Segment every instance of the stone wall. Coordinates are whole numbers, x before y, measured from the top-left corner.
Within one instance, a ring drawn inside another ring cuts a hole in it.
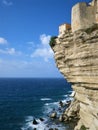
[[[96,4],[96,23],[98,23],[98,0],[97,0],[95,6]]]
[[[59,35],[61,35],[65,33],[65,31],[72,28],[72,32],[76,32],[74,31],[85,29],[90,27],[97,23],[98,23],[98,0],[93,0],[92,2],[87,4],[87,3],[84,2],[78,3],[74,6],[73,5],[72,12],[71,24],[72,22],[71,26],[70,24],[66,24],[66,23],[59,26]]]
[[[74,6],[73,5],[72,12],[72,30],[73,32],[78,30],[88,28],[94,24],[95,22],[95,7],[93,6],[91,6],[83,2],[81,3],[79,3]]]
[[[60,25],[59,28],[59,34],[60,36],[64,34],[66,30],[71,29],[71,24],[65,24],[67,23]]]

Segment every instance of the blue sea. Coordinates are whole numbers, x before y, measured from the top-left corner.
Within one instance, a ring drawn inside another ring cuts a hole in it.
[[[56,110],[59,105],[59,101],[61,101],[61,100],[65,102],[70,99],[69,95],[70,95],[72,91],[71,86],[65,79],[57,78],[44,79],[42,78],[1,78],[0,81],[0,130],[32,130],[35,128],[38,130],[48,130],[48,129],[50,126],[56,128],[58,127],[59,130],[67,130],[67,127],[69,126],[65,126],[62,124],[57,123],[52,123],[48,118],[49,113],[55,108]],[[38,125],[33,125],[32,121],[34,120],[32,119],[36,119],[38,123]],[[44,119],[44,121],[43,122],[39,120],[40,117]]]

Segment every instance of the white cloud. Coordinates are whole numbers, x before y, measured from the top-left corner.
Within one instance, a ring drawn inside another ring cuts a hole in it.
[[[53,57],[53,51],[49,48],[39,48],[35,50],[35,52],[30,56],[33,57],[40,57],[44,58],[45,61],[48,61],[48,59]]]
[[[15,48],[7,48],[4,50],[5,49],[0,49],[0,53],[3,54],[16,55],[20,55],[22,53],[20,52],[15,50]]]
[[[8,43],[6,39],[2,37],[0,37],[0,44],[3,44],[1,45],[6,44]]]
[[[4,5],[9,6],[13,5],[12,1],[7,0],[3,0],[2,2]]]
[[[16,53],[15,48],[8,48],[7,50],[8,54],[13,55]]]
[[[40,34],[40,39],[42,44],[45,45],[49,44],[49,41],[51,37],[52,36],[48,35],[46,37],[46,34],[42,34],[41,36]]]
[[[17,59],[11,60],[13,59],[1,59],[0,62],[0,77],[55,77],[57,76],[58,78],[59,74],[54,64],[54,61],[53,63],[49,62],[44,62],[36,60],[29,61]]]
[[[44,58],[45,61],[47,61],[51,58],[53,57],[53,52],[49,45],[49,41],[51,36],[49,35],[44,34],[40,35],[40,37],[41,44],[31,55],[32,59],[34,57],[40,57]]]

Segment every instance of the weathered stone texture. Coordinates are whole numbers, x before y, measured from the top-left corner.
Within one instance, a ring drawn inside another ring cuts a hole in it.
[[[65,32],[62,36],[57,38],[56,40],[56,44],[53,48],[55,56],[56,64],[58,68],[60,71],[68,81],[72,83],[72,87],[75,92],[76,92],[75,97],[75,99],[79,102],[80,108],[79,114],[80,116],[80,120],[75,130],[80,130],[81,126],[83,125],[89,129],[90,130],[98,130],[98,30],[96,29],[88,34],[87,32],[83,31],[78,31],[74,33],[71,32],[71,30]]]
[[[93,0],[92,2],[88,4],[84,2],[79,3],[74,6],[73,5],[72,12],[72,31],[74,32],[78,30],[87,28],[91,26],[96,23],[98,23],[98,0]]]
[[[71,29],[71,24],[63,24],[59,26],[59,36],[63,35],[67,29],[68,30]]]

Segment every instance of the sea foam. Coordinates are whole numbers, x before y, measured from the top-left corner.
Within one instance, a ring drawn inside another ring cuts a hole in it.
[[[25,123],[27,124],[20,129],[23,130],[34,130],[35,127],[37,130],[49,130],[49,128],[58,128],[58,130],[65,130],[65,127],[60,124],[55,124],[52,122],[48,122],[47,119],[44,119],[44,121],[41,121],[38,119],[35,120],[39,123],[36,125],[35,125],[31,122],[33,121],[31,121],[27,123]]]
[[[39,100],[44,101],[53,100],[50,98],[42,98]]]

